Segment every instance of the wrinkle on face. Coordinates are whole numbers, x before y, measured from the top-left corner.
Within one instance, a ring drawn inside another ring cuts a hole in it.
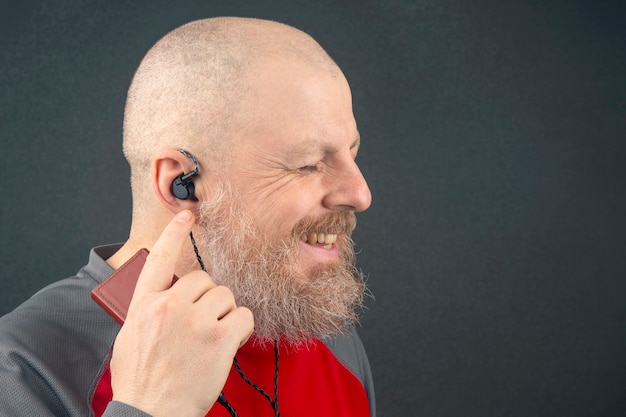
[[[290,228],[304,217],[318,217],[329,213],[329,208],[324,206],[324,196],[331,191],[337,178],[343,178],[354,170],[353,166],[360,141],[352,109],[351,93],[347,82],[341,73],[332,75],[329,71],[313,68],[302,62],[285,59],[260,61],[254,79],[250,80],[252,93],[242,108],[246,115],[246,124],[238,139],[233,142],[233,152],[236,156],[225,175],[260,227],[269,235],[281,240],[288,239]]]

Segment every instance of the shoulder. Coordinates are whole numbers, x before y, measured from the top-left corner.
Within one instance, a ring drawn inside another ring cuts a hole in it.
[[[83,415],[91,387],[108,355],[119,326],[91,300],[90,291],[101,277],[89,272],[94,266],[92,261],[75,275],[52,284],[41,290],[13,311],[0,318],[0,377],[3,388],[0,398],[0,415],[14,415],[9,412],[16,403],[28,404],[28,410],[21,410],[32,415],[48,415],[49,410],[54,409],[58,415]],[[99,265],[104,276],[108,270]]]
[[[365,348],[355,328],[351,328],[350,331],[345,334],[330,338],[322,341],[342,364],[361,381],[369,399],[371,410],[371,416],[375,416],[375,404],[374,385],[370,365]]]
[[[352,327],[348,333],[331,338],[322,341],[333,353],[340,362],[349,369],[362,380],[367,377],[369,370],[369,363],[365,349],[355,329]]]
[[[107,265],[104,257],[118,246],[112,245],[92,249],[89,256],[89,262],[74,275],[49,285],[39,291],[13,311],[0,318],[0,332],[12,334],[15,330],[17,337],[25,337],[32,336],[40,339],[42,332],[57,332],[61,329],[69,329],[73,327],[82,327],[79,322],[101,319],[107,317],[91,299],[90,293],[95,286],[113,272],[112,268]]]

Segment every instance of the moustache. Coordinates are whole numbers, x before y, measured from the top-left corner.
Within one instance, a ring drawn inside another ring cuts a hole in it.
[[[309,216],[302,219],[295,225],[292,231],[292,238],[297,239],[304,233],[313,232],[321,232],[347,236],[350,237],[356,226],[356,217],[353,211],[346,211],[344,212],[335,212],[316,217]]]

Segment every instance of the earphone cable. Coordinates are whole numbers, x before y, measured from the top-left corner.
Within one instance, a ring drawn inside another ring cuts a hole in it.
[[[269,402],[273,409],[276,417],[280,416],[278,405],[278,386],[279,364],[279,341],[275,339],[274,344],[275,367],[274,378],[274,399],[273,401],[267,392],[250,380],[245,374],[241,368],[236,358],[234,358],[233,362],[236,369],[241,378],[250,386],[260,393]]]
[[[233,364],[241,378],[250,386],[261,394],[270,404],[274,412],[274,417],[280,417],[278,405],[278,386],[279,364],[279,341],[277,338],[274,342],[275,370],[274,375],[274,400],[260,387],[251,381],[245,374],[241,368],[236,357],[233,360]],[[233,406],[228,401],[221,391],[216,401],[225,408],[232,417],[239,417]],[[201,268],[206,273],[206,269],[204,263],[201,257],[195,240],[191,231],[190,233],[190,237],[195,254]]]
[[[195,240],[192,232],[190,232],[190,237],[194,251],[195,254],[200,266],[202,270],[202,271],[206,272],[206,269],[202,259],[199,253],[199,251]]]

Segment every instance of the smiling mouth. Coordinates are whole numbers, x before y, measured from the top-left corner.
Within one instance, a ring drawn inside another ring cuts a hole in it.
[[[324,249],[331,249],[333,245],[337,240],[337,234],[331,233],[307,232],[309,233],[304,233],[300,236],[300,240],[309,244],[313,245],[317,244],[321,245]]]

